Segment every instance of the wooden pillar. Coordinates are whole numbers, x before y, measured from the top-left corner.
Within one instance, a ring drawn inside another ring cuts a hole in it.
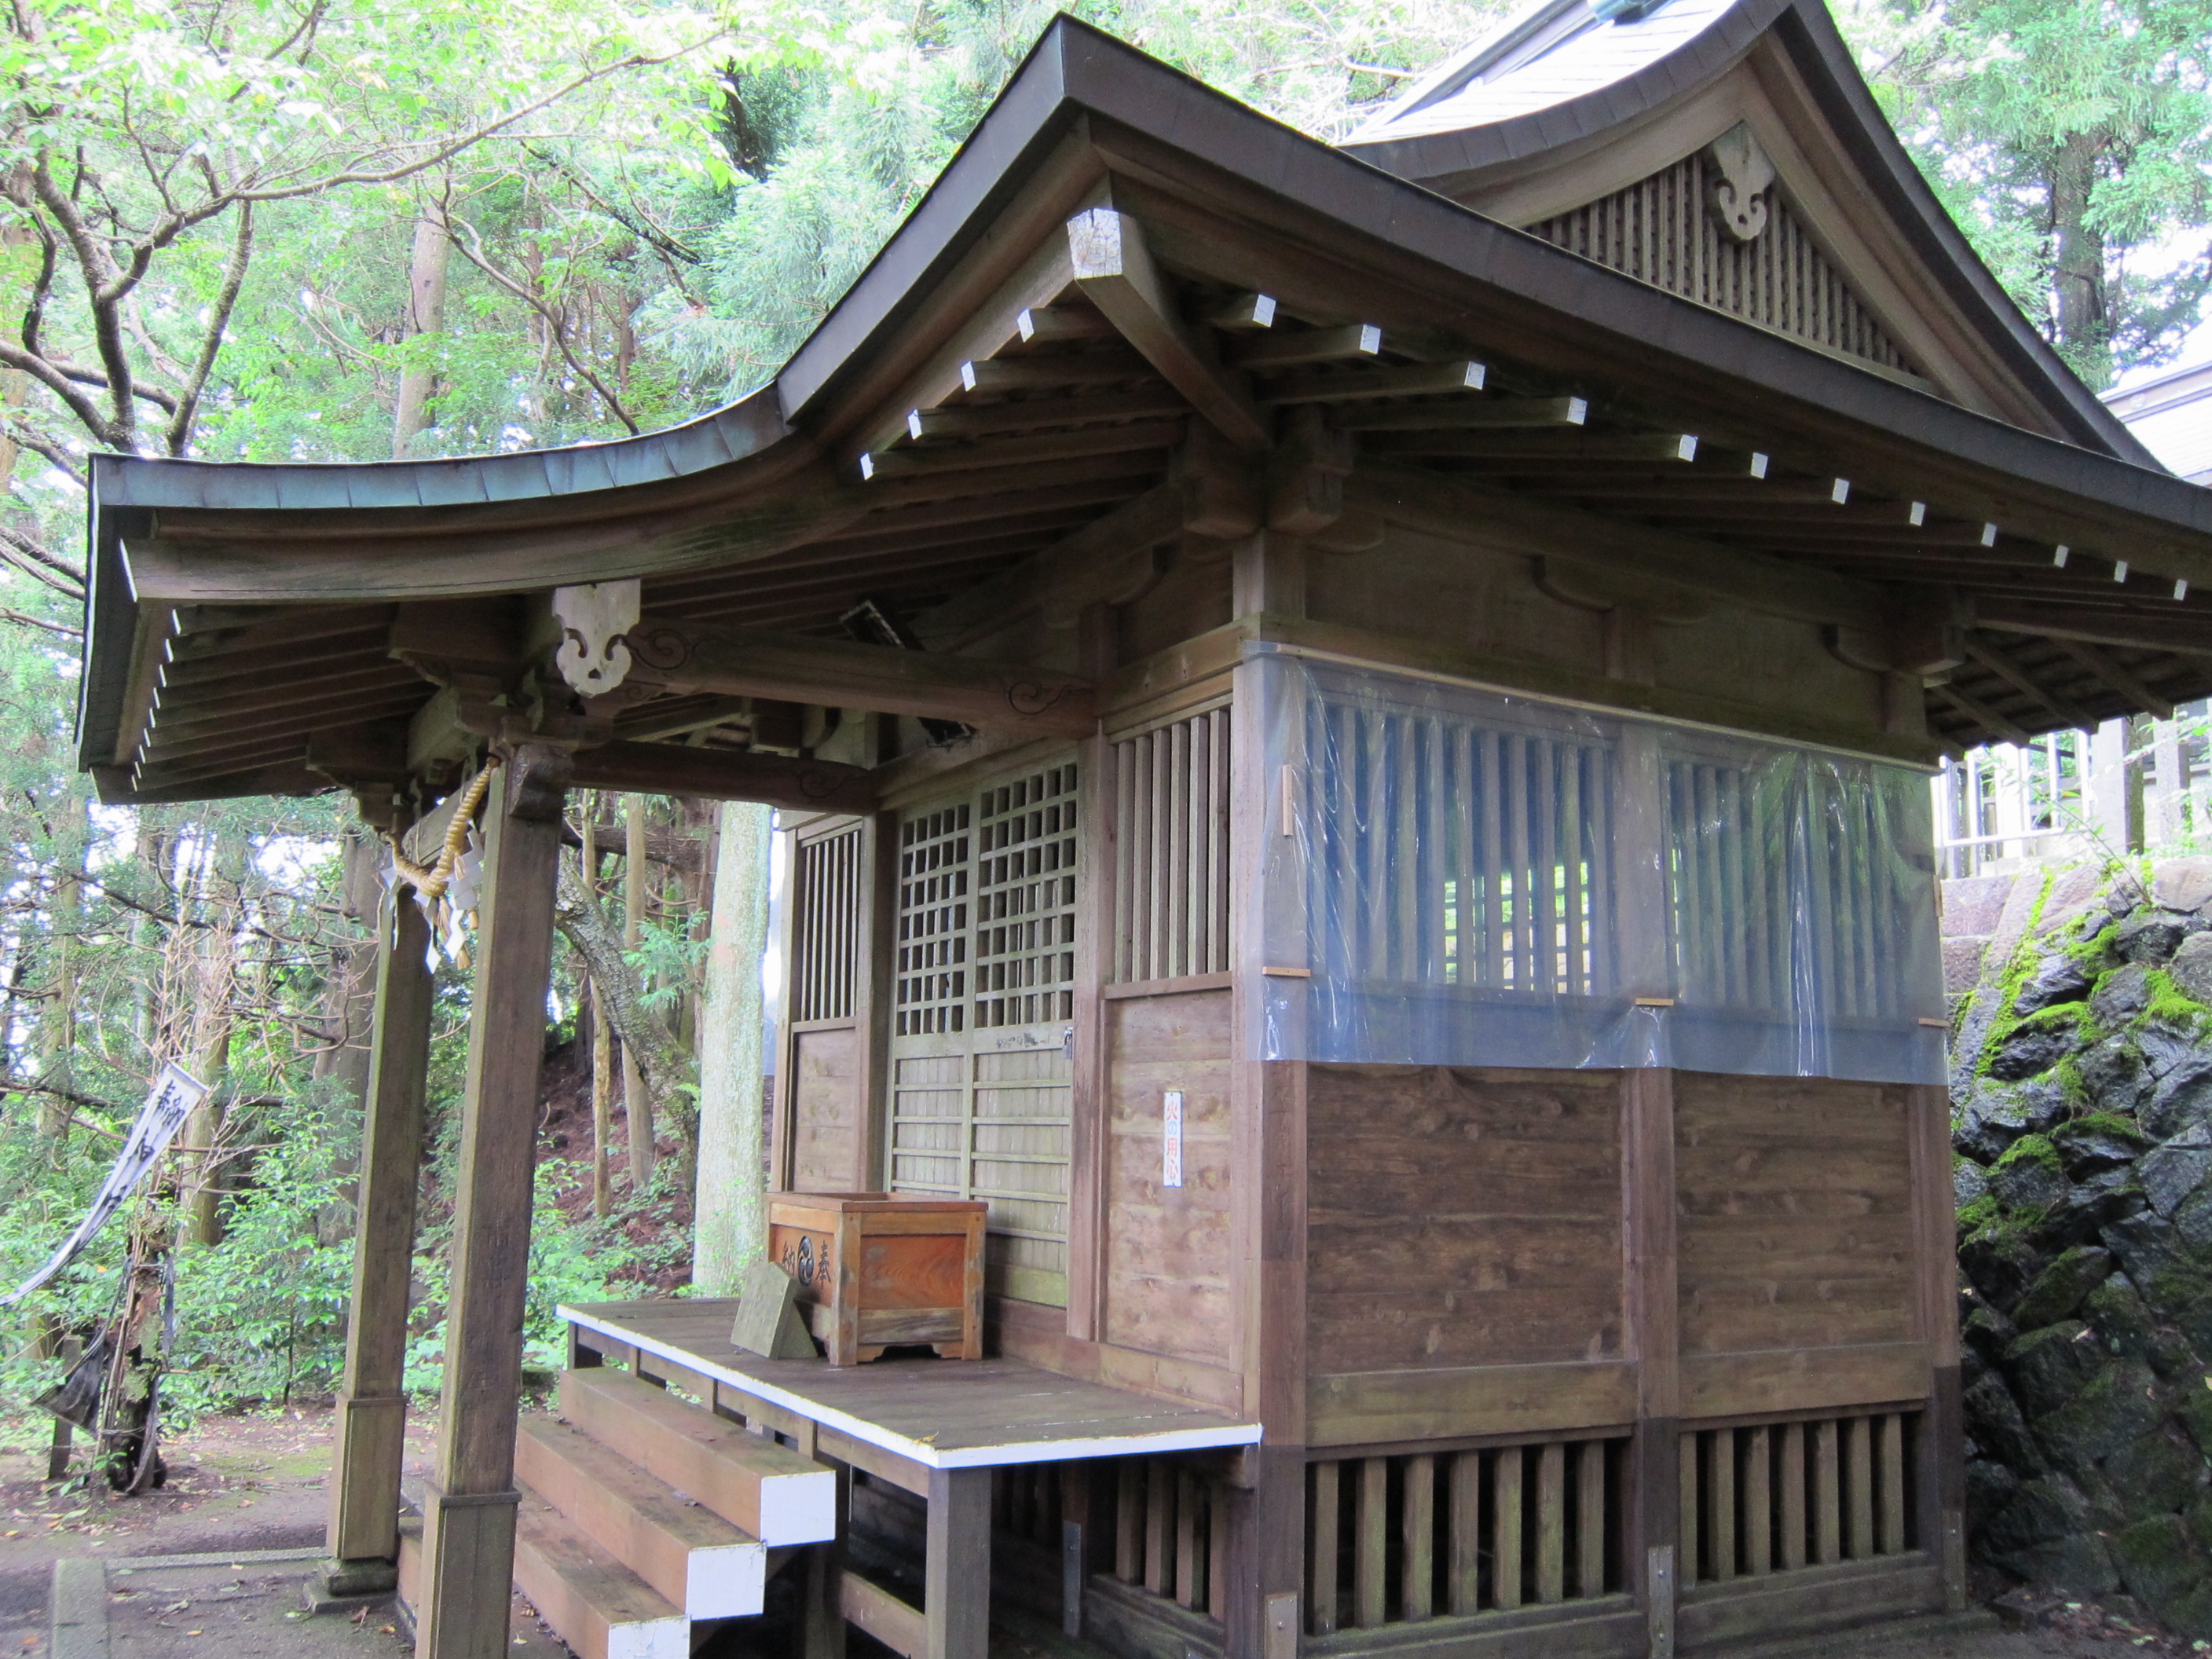
[[[931,1469],[928,1479],[924,1598],[926,1659],[987,1659],[989,1643],[992,1472],[991,1468]]]
[[[533,1175],[532,1148],[544,1042],[562,799],[569,758],[556,748],[524,744],[507,760],[486,825],[485,878],[467,1060],[456,1199],[441,1416],[434,1476],[424,1487],[423,1603],[416,1609],[419,1659],[492,1659],[507,1650],[516,1495],[513,1476]]]
[[[1632,1587],[1644,1606],[1650,1659],[1672,1659],[1675,1596],[1683,1576],[1683,1554],[1695,1541],[1680,1536],[1679,1332],[1676,1265],[1676,1186],[1672,1071],[1644,1067],[1620,1073],[1624,1267],[1629,1353],[1638,1363],[1638,1409],[1630,1450],[1626,1556]]]
[[[1231,1497],[1226,1650],[1231,1659],[1281,1659],[1297,1651],[1305,1558],[1307,1169],[1305,1061],[1260,1060],[1255,1047],[1260,1002],[1273,984],[1262,969],[1306,965],[1302,927],[1278,919],[1296,935],[1269,939],[1261,890],[1266,860],[1282,823],[1281,804],[1297,787],[1272,775],[1271,766],[1303,770],[1299,756],[1267,756],[1256,664],[1236,670],[1232,721],[1232,859],[1237,903],[1231,1084],[1235,1309],[1235,1347],[1243,1375],[1243,1408],[1263,1424],[1263,1442],[1246,1454]],[[1264,531],[1235,548],[1232,571],[1237,615],[1299,615],[1304,611],[1304,549],[1294,538]]]
[[[1966,1605],[1966,1570],[1964,1531],[1964,1438],[1949,1091],[1939,1084],[1903,1088],[1910,1143],[1915,1234],[1916,1324],[1930,1355],[1930,1395],[1917,1440],[1916,1541],[1942,1568],[1945,1607],[1956,1612]]]
[[[427,918],[411,898],[395,890],[378,919],[378,959],[356,1204],[356,1245],[344,1372],[337,1403],[333,1468],[322,1593],[338,1596],[389,1589],[394,1582],[405,1407],[403,1387],[409,1292],[422,1150],[422,1120],[433,997]]]
[[[1124,786],[1114,770],[1115,744],[1102,734],[1079,743],[1080,904],[1076,922],[1070,1146],[1066,1331],[1073,1339],[1099,1340],[1103,1333],[1106,1270],[1105,1180],[1109,1134],[1109,1054],[1103,988],[1114,975],[1117,791]],[[1095,604],[1081,611],[1078,623],[1078,672],[1103,684],[1118,665],[1118,641],[1114,608]]]

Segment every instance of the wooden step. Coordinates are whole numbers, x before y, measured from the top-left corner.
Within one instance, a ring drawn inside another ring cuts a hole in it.
[[[590,1539],[545,1500],[525,1486],[518,1510],[514,1557],[514,1581],[546,1624],[582,1659],[689,1659],[690,1625],[684,1613]]]
[[[570,1425],[770,1547],[827,1541],[836,1532],[836,1476],[830,1469],[619,1370],[589,1368],[563,1372],[559,1389],[559,1413]]]
[[[575,1527],[694,1620],[754,1615],[761,1611],[767,1571],[765,1547],[708,1509],[574,1427],[544,1417],[528,1417],[520,1424],[516,1451],[517,1479],[562,1512]]]

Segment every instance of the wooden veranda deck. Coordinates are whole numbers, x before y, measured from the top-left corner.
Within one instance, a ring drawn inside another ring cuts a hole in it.
[[[1002,1468],[1234,1449],[1258,1443],[1261,1425],[1044,1370],[1016,1359],[888,1358],[854,1367],[833,1367],[825,1360],[768,1360],[732,1346],[735,1300],[659,1298],[560,1307],[571,1328],[571,1365],[624,1363],[639,1376],[681,1388],[725,1417],[736,1418],[840,1470],[842,1483],[855,1470],[922,1498],[927,1515],[922,1605],[918,1607],[854,1571],[833,1545],[811,1630],[835,1619],[849,1620],[908,1659],[981,1659],[988,1649],[991,1581],[993,1471]],[[1081,1522],[1071,1513],[1064,1558],[1079,1565],[1064,1580],[1064,1619],[1071,1632],[1079,1626],[1088,1556]],[[809,1653],[839,1652],[842,1644],[809,1639]],[[842,1528],[849,1506],[849,1486],[839,1505]]]

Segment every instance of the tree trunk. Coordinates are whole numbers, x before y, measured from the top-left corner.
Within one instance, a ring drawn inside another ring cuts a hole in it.
[[[219,1149],[225,1127],[229,1052],[236,1028],[235,1000],[238,915],[246,850],[241,836],[226,833],[218,839],[209,864],[198,908],[206,925],[196,947],[190,1054],[192,1070],[210,1091],[189,1119],[185,1135],[194,1151],[192,1176],[186,1196],[189,1237],[198,1244],[211,1247],[222,1242],[222,1158]]]
[[[410,261],[409,311],[403,325],[403,338],[411,341],[443,333],[451,243],[441,204],[427,202],[415,228]],[[428,360],[429,346],[416,346],[402,370],[394,405],[393,458],[405,459],[415,437],[429,425],[429,407],[435,384],[434,370]]]
[[[696,1294],[735,1295],[744,1267],[765,1245],[762,959],[767,945],[772,808],[727,802],[722,805],[713,885],[706,989],[700,1025],[699,1118],[692,1283]]]
[[[639,1071],[636,1095],[647,1114],[664,1113],[678,1121],[687,1113],[686,1090],[693,1077],[690,1061],[642,1000],[643,988],[638,975],[624,957],[622,937],[598,902],[585,889],[574,865],[562,860],[557,925],[582,959],[593,982],[596,998],[629,1060],[634,1060]]]
[[[76,984],[76,933],[82,919],[82,885],[78,877],[84,849],[76,831],[83,825],[83,805],[73,799],[66,804],[66,821],[71,832],[62,850],[64,872],[57,882],[49,921],[52,945],[50,994],[38,1034],[39,1079],[51,1088],[64,1090],[70,1087]],[[58,1141],[70,1119],[70,1110],[58,1094],[42,1097],[40,1129],[52,1157],[58,1154]]]
[[[2103,134],[2071,134],[2051,156],[2050,186],[2056,341],[2071,365],[2096,389],[2110,380],[2109,351],[2111,324],[2106,283],[2106,252],[2104,234],[2090,219],[2098,160],[2106,145]]]
[[[378,954],[374,932],[380,909],[382,890],[377,875],[380,848],[363,826],[350,827],[343,839],[340,897],[344,916],[367,929],[369,936],[332,947],[321,1018],[328,1045],[316,1054],[313,1076],[330,1086],[331,1108],[338,1121],[364,1104],[369,1073]],[[318,1222],[319,1238],[327,1245],[351,1237],[355,1227],[349,1203],[328,1206]],[[339,1159],[337,1169],[349,1174],[358,1168],[358,1142]]]
[[[625,1106],[630,1152],[630,1176],[633,1193],[642,1193],[652,1181],[656,1158],[654,1103],[641,1079],[637,1042],[629,1030],[622,1031]],[[641,943],[648,874],[644,797],[633,793],[625,797],[626,847],[623,891],[624,900],[623,947],[632,951]],[[638,1008],[638,1016],[658,1025],[649,1010]]]
[[[598,986],[586,974],[583,988],[588,1008],[592,1127],[592,1206],[595,1218],[605,1219],[611,1210],[610,1164],[611,1133],[612,1035]],[[586,796],[580,818],[580,868],[582,889],[597,901],[600,860],[598,850],[597,796]]]

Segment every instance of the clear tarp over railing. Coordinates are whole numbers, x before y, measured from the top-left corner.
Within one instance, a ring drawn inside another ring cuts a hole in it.
[[[1943,1001],[1928,792],[1923,775],[1901,766],[1376,671],[1259,647],[1253,660],[1273,800],[1260,857],[1267,968],[1248,1050],[1261,1059],[1568,1068],[1648,1066],[1917,1084],[1943,1081]]]

